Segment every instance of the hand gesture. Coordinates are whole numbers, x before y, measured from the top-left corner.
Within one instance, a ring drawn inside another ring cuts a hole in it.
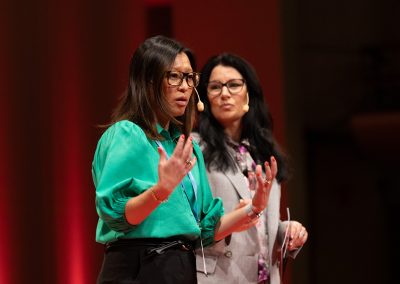
[[[167,198],[171,194],[173,190],[177,187],[184,177],[193,167],[196,161],[196,157],[192,157],[193,152],[192,137],[190,137],[185,141],[184,135],[181,135],[176,146],[172,155],[167,160],[167,156],[164,150],[160,146],[158,149],[160,156],[158,171],[159,179],[157,184],[160,189],[157,194],[163,199]]]
[[[256,192],[252,200],[252,204],[255,212],[260,212],[264,210],[267,204],[269,197],[270,191],[272,186],[272,182],[277,174],[277,163],[275,158],[271,155],[271,166],[267,160],[264,164],[265,168],[265,179],[263,178],[261,165],[256,165],[256,171],[257,187]]]

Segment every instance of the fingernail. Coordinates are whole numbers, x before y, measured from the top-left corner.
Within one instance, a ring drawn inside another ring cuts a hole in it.
[[[189,138],[190,141],[193,141],[191,140],[193,139],[191,135]]]
[[[185,137],[185,135],[183,133],[180,137],[180,139],[184,139]]]

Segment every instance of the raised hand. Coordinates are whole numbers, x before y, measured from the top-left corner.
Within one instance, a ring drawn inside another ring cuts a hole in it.
[[[157,195],[162,199],[166,199],[171,193],[179,184],[183,178],[193,167],[196,162],[196,157],[192,157],[193,152],[192,137],[190,137],[185,141],[184,135],[181,135],[176,146],[172,155],[167,160],[167,156],[164,150],[160,146],[158,150],[160,157],[158,168],[158,173],[159,177],[158,184],[159,189]]]
[[[263,178],[261,165],[256,165],[256,171],[257,187],[256,192],[252,200],[253,208],[255,212],[260,212],[264,210],[267,204],[269,197],[270,191],[272,186],[272,182],[276,176],[277,172],[277,163],[275,158],[271,155],[271,166],[267,160],[264,164],[265,170],[265,178]]]

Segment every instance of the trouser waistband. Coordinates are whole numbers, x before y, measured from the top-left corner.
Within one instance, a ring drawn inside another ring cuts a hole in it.
[[[195,242],[183,239],[175,238],[136,238],[132,239],[121,239],[111,242],[105,244],[105,250],[106,252],[113,248],[122,247],[146,247],[146,254],[151,255],[159,254],[163,254],[167,250],[176,248],[188,251],[190,250],[194,250],[194,246]]]

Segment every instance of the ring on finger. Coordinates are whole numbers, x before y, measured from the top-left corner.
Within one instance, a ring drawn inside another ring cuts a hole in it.
[[[190,160],[188,160],[184,163],[186,163],[186,166],[190,167],[192,165],[192,161]]]
[[[271,180],[267,179],[265,179],[264,183],[269,185],[270,183],[271,185]]]

